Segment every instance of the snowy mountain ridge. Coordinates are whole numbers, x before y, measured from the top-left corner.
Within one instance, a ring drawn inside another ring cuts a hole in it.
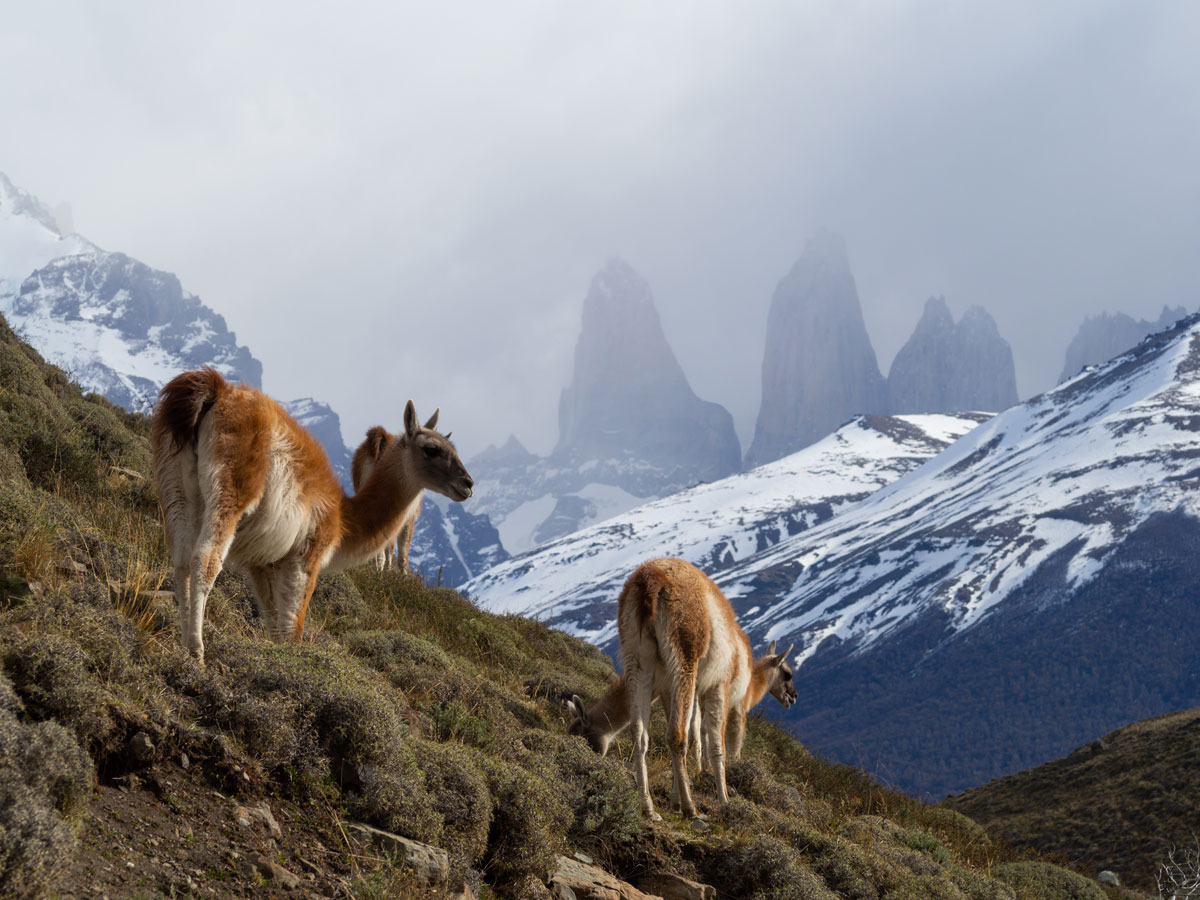
[[[742,606],[762,606],[743,623],[762,639],[798,640],[796,663],[808,661],[827,641],[860,654],[908,622],[914,614],[931,608],[945,614],[955,633],[970,628],[1022,586],[1040,567],[1053,564],[1062,569],[1056,590],[1065,596],[1095,575],[1122,540],[1156,511],[1178,511],[1200,516],[1193,488],[1199,476],[1200,439],[1200,319],[1192,317],[1144,341],[1136,349],[995,417],[944,451],[913,476],[893,484],[823,526],[783,542],[719,574],[717,581]]]
[[[500,564],[464,585],[464,590],[486,608],[535,616],[605,647],[615,638],[615,601],[624,580],[638,563],[653,556],[674,555],[690,560],[711,573],[728,568],[789,536],[802,533],[907,473],[988,418],[986,413],[975,414],[856,418],[820,442],[780,460],[713,482],[699,485],[644,505]]]

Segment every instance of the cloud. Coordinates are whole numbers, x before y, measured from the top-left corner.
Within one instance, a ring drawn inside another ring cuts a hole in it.
[[[81,234],[170,271],[221,313],[264,363],[266,387],[281,396],[315,395],[340,410],[349,440],[376,421],[397,426],[404,399],[438,407],[467,455],[513,432],[542,452],[555,440],[558,392],[566,385],[587,281],[609,254],[624,255],[652,283],[668,337],[699,395],[728,405],[745,435],[757,412],[759,370],[769,295],[816,227],[832,227],[847,238],[868,325],[884,368],[914,326],[927,295],[944,294],[956,314],[975,302],[987,306],[1014,347],[1023,395],[1049,387],[1082,316],[1108,308],[1151,317],[1165,303],[1197,307],[1198,131],[1195,46],[1200,14],[1188,5],[986,3],[514,4],[88,4],[81,1],[24,5],[8,12],[0,41],[0,73],[14,89],[0,97],[6,139],[0,169],[50,202],[69,199]]]

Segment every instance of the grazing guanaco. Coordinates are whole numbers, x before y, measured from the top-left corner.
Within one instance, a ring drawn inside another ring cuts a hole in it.
[[[379,425],[369,429],[363,442],[353,454],[351,471],[353,488],[357,492],[366,481],[387,445],[398,438]],[[403,522],[397,535],[390,539],[374,561],[378,570],[387,570],[395,567],[399,555],[399,565],[402,571],[409,571],[409,556],[416,523],[422,508],[422,498],[418,497],[411,516]],[[435,411],[425,425],[424,429],[434,429],[441,409]],[[400,548],[397,554],[397,542]]]
[[[671,799],[688,818],[696,816],[685,759],[690,732],[701,731],[704,754],[715,779],[718,802],[728,804],[724,765],[726,724],[732,712],[731,756],[738,759],[744,739],[747,713],[769,692],[787,709],[796,701],[793,673],[786,660],[792,648],[776,655],[774,641],[764,657],[754,661],[748,638],[737,623],[732,608],[715,583],[693,565],[681,559],[665,558],[642,563],[626,582],[618,600],[618,630],[624,673],[589,710],[576,695],[568,704],[572,718],[570,733],[583,735],[597,752],[605,753],[613,736],[632,724],[634,744],[634,773],[647,814],[657,820],[648,785],[646,763],[650,709],[654,697],[661,697],[668,719],[668,742],[673,768]],[[694,707],[699,707],[700,729],[696,729]]]
[[[434,430],[421,427],[411,399],[404,410],[404,436],[388,445],[359,492],[346,497],[321,445],[275,401],[256,389],[227,382],[215,369],[207,368],[178,375],[162,389],[152,423],[154,469],[174,571],[174,589],[181,616],[182,646],[200,662],[204,660],[203,623],[206,602],[214,581],[225,563],[248,574],[256,603],[274,641],[301,639],[307,610],[319,572],[340,570],[373,558],[411,512],[423,489],[434,490],[458,502],[472,495],[473,483],[452,444]]]

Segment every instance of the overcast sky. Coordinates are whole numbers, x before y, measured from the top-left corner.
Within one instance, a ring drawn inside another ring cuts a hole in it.
[[[1200,4],[1185,2],[707,2],[143,3],[2,2],[0,34],[0,170],[48,203],[70,202],[77,230],[96,243],[169,271],[220,313],[263,364],[265,389],[285,399],[310,394],[335,406],[349,442],[377,421],[397,429],[408,396],[424,416],[437,405],[466,457],[514,432],[534,451],[549,452],[557,436],[557,396],[568,380],[587,282],[609,255],[622,255],[650,281],[668,338],[698,394],[730,408],[745,442],[757,413],[766,312],[773,289],[818,227],[844,236],[882,372],[911,331],[929,294],[944,294],[954,315],[983,304],[1014,348],[1022,397],[1052,386],[1081,318],[1104,309],[1155,319],[1163,304],[1200,306]]]

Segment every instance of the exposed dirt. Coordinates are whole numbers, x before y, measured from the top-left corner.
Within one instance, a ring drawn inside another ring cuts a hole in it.
[[[237,897],[352,898],[355,879],[377,870],[385,860],[344,831],[335,808],[315,802],[307,807],[256,792],[251,782],[235,793],[214,790],[195,763],[185,770],[176,759],[98,786],[80,829],[81,848],[58,893],[63,898]],[[254,811],[265,804],[280,829],[274,837],[267,818]]]

